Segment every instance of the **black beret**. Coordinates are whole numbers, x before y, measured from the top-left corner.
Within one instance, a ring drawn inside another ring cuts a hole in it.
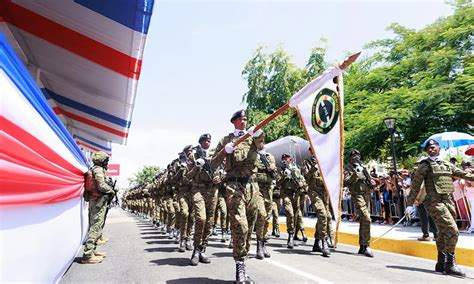
[[[209,139],[209,140],[211,139],[211,135],[207,133],[206,134],[202,134],[199,138],[198,142],[201,143],[201,142]]]
[[[244,109],[240,110],[234,113],[231,118],[230,122],[232,123],[237,119],[242,117],[246,117],[246,113]]]
[[[188,145],[184,147],[182,151],[185,152],[189,150],[193,147],[192,145]]]
[[[439,144],[436,140],[432,139],[429,139],[426,143],[425,147],[424,148],[425,151],[428,150],[426,149],[432,145],[436,145],[439,146]]]
[[[281,158],[282,160],[288,157],[292,157],[290,156],[292,155],[286,153],[282,154]]]

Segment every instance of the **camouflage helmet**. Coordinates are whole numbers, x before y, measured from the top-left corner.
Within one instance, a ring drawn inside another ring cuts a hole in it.
[[[107,161],[108,161],[109,157],[105,152],[101,151],[94,153],[92,157],[92,162],[95,164],[101,164]]]

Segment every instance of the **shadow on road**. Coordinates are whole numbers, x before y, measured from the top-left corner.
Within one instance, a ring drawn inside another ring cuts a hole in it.
[[[172,266],[181,266],[179,267],[191,266],[189,258],[167,258],[163,259],[160,259],[149,261],[159,266],[163,266],[167,265]]]
[[[171,284],[191,283],[195,284],[196,283],[202,284],[207,283],[213,284],[216,283],[234,283],[234,281],[226,281],[222,280],[212,279],[205,277],[193,277],[191,278],[183,278],[170,280],[166,281],[166,283]]]
[[[312,251],[300,249],[276,249],[273,251],[278,252],[284,254],[298,254],[302,255],[302,254],[306,255],[310,255]]]
[[[432,274],[440,274],[442,273],[437,273],[433,271],[435,270],[419,268],[407,266],[390,265],[386,265],[387,268],[397,269],[410,271],[414,271],[427,273]]]
[[[150,252],[173,252],[177,251],[178,248],[172,247],[159,247],[155,248],[146,248],[145,251]]]
[[[147,244],[175,244],[175,241],[173,240],[158,240],[154,241],[146,241]]]
[[[233,256],[232,252],[219,252],[211,254],[216,257],[231,257]]]

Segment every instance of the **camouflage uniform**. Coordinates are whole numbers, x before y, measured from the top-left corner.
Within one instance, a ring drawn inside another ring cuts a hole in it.
[[[313,158],[304,160],[305,178],[308,185],[308,190],[312,206],[314,207],[317,219],[315,230],[315,242],[313,247],[313,251],[323,252],[323,256],[329,256],[328,241],[327,243],[328,238],[332,238],[327,229],[331,226],[331,221],[332,217],[329,209],[329,196],[325,188],[322,177],[320,176],[315,159]],[[319,241],[322,241],[322,248],[319,247]]]
[[[220,217],[221,234],[221,242],[226,242],[226,236],[229,226],[230,219],[228,217],[227,203],[226,196],[226,186],[223,181],[218,188],[218,197],[215,215],[214,224],[215,226],[218,222],[218,218]],[[219,168],[216,172],[216,175],[220,176],[221,180],[225,180],[225,172],[223,168]]]
[[[415,174],[410,193],[407,199],[407,204],[412,205],[417,197],[423,182],[425,183],[426,196],[423,203],[428,213],[433,219],[435,224],[438,229],[438,236],[436,240],[436,244],[438,252],[438,262],[435,268],[436,271],[461,276],[466,276],[456,265],[454,261],[455,248],[458,240],[459,232],[456,222],[456,211],[452,196],[454,188],[451,176],[455,176],[472,181],[474,180],[474,174],[462,170],[445,161],[437,159],[426,158],[425,160],[421,161]],[[445,267],[445,258],[447,259]]]
[[[176,181],[178,189],[178,196],[180,211],[180,231],[181,235],[180,252],[184,252],[184,248],[186,245],[188,250],[191,249],[190,244],[191,231],[193,223],[192,214],[191,215],[192,207],[192,192],[191,194],[192,181],[187,177],[188,167],[184,165],[180,167],[180,168],[176,175]]]
[[[95,187],[89,196],[89,228],[83,254],[83,261],[86,262],[91,259],[95,259],[94,257],[97,252],[96,249],[96,243],[102,233],[102,226],[104,221],[108,198],[108,194],[114,194],[112,186],[107,182],[106,175],[106,162],[108,158],[107,154],[103,152],[97,152],[92,158],[94,164],[92,171]]]
[[[276,186],[273,190],[272,199],[272,208],[271,212],[272,218],[272,235],[275,235],[276,237],[280,237],[280,233],[278,220],[281,207],[280,189]]]

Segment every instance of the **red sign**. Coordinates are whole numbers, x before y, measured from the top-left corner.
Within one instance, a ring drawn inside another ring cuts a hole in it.
[[[120,174],[120,164],[110,164],[108,165],[107,176],[119,176]]]

